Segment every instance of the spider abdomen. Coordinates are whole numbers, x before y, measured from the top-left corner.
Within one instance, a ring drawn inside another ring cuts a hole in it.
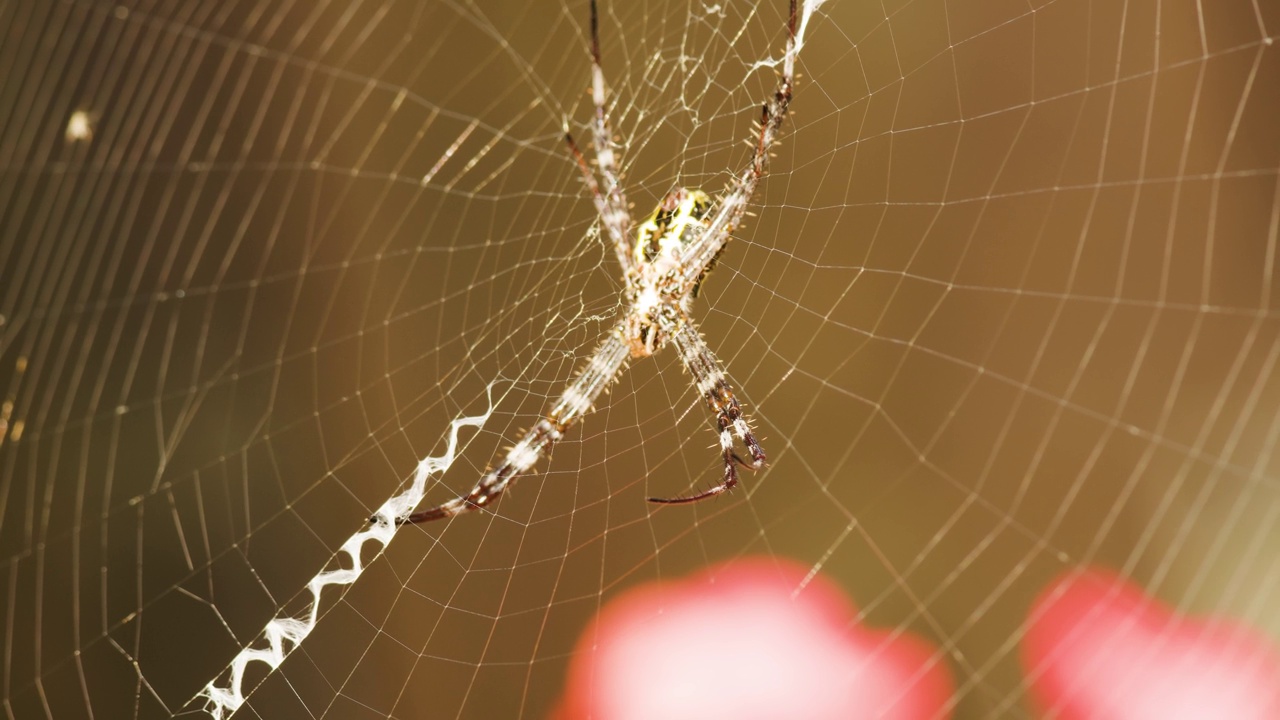
[[[701,275],[691,287],[686,287],[678,270],[682,266],[684,249],[695,243],[705,229],[704,219],[712,207],[711,198],[700,190],[677,188],[666,195],[653,212],[637,229],[634,250],[635,274],[627,300],[630,308],[624,330],[633,357],[652,355],[664,346],[687,308],[689,299],[696,294],[702,280]]]
[[[695,189],[677,188],[664,197],[652,214],[638,228],[635,249],[635,260],[642,273],[647,267],[663,261],[677,261],[683,248],[696,240],[703,227],[703,219],[712,205],[711,200],[704,192]]]

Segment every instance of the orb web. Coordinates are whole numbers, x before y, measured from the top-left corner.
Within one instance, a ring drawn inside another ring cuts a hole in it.
[[[635,363],[581,424],[491,511],[398,531],[394,545],[346,545],[388,499],[410,488],[423,458],[453,459],[421,482],[427,504],[464,492],[554,399],[622,309],[614,258],[561,134],[565,120],[582,139],[591,116],[588,3],[153,2],[8,3],[0,13],[0,235],[0,609],[4,639],[0,691],[7,717],[158,717],[209,712],[203,692],[278,618],[307,617],[317,573],[363,567],[357,583],[324,589],[314,624],[279,667],[245,666],[249,696],[234,717],[541,717],[555,704],[578,634],[607,601],[629,587],[749,555],[787,557],[835,580],[857,600],[860,621],[926,637],[955,677],[954,717],[1032,716],[1017,653],[1032,601],[1050,579],[1071,567],[1108,566],[1184,613],[1228,615],[1279,637],[1280,295],[1275,284],[1280,185],[1275,8],[1261,2],[825,2],[808,27],[790,119],[749,218],[702,287],[698,316],[769,451],[770,464],[731,495],[691,507],[658,508],[643,501],[710,485],[717,477],[716,433],[673,352]],[[639,217],[675,186],[720,193],[743,161],[786,38],[784,2],[603,3],[600,38],[624,184]]]

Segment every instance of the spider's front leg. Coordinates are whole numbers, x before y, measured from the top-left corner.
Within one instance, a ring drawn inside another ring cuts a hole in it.
[[[768,458],[755,438],[719,362],[705,342],[691,318],[683,317],[671,331],[671,338],[678,350],[699,391],[715,414],[724,464],[724,478],[720,484],[695,495],[673,498],[649,498],[650,502],[669,504],[690,503],[724,493],[738,485],[737,468],[739,464],[754,470],[763,466]],[[734,437],[744,445],[751,457],[749,462],[734,452]]]
[[[615,327],[607,335],[579,375],[566,389],[547,415],[539,420],[508,453],[500,465],[484,475],[468,493],[440,505],[414,513],[399,520],[397,524],[419,523],[451,517],[490,505],[503,493],[513,479],[530,471],[542,456],[546,454],[571,426],[592,409],[594,402],[623,369],[630,352],[620,333],[620,328]]]
[[[596,0],[590,0],[590,17],[592,72],[591,94],[594,112],[591,128],[597,166],[602,177],[599,183],[586,158],[569,131],[567,118],[564,130],[564,138],[581,172],[591,195],[602,225],[614,248],[625,279],[630,283],[635,269],[631,231],[631,219],[626,196],[621,184],[606,106],[606,87],[602,66],[599,36],[599,15]]]
[[[714,262],[730,239],[735,229],[739,227],[759,184],[766,174],[770,152],[778,141],[783,122],[787,116],[794,88],[795,64],[798,52],[796,42],[797,0],[790,0],[788,36],[779,83],[773,95],[762,104],[758,135],[750,162],[733,181],[729,191],[718,201],[715,212],[708,220],[699,241],[687,245],[678,261],[683,271],[682,282],[693,283]]]

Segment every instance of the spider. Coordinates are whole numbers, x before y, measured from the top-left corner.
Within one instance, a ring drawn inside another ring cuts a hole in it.
[[[675,345],[699,392],[715,415],[724,467],[722,482],[707,490],[679,498],[649,498],[650,502],[672,504],[696,502],[729,491],[739,483],[737,465],[759,470],[767,458],[752,432],[719,361],[703,339],[691,313],[692,302],[740,222],[766,169],[770,149],[775,143],[792,97],[796,38],[796,0],[790,0],[787,45],[778,87],[763,105],[754,152],[748,165],[735,177],[723,198],[714,201],[701,190],[678,188],[669,193],[632,235],[629,206],[620,184],[605,103],[605,82],[601,63],[597,2],[590,0],[593,120],[592,131],[599,181],[566,126],[564,138],[592,196],[599,220],[615,251],[623,275],[625,312],[550,410],[508,452],[501,465],[487,472],[466,495],[398,519],[399,525],[447,518],[491,505],[516,477],[528,472],[579,419],[592,410],[594,401],[624,371],[629,359],[653,355],[670,342]],[[751,457],[748,461],[735,452],[735,437]]]

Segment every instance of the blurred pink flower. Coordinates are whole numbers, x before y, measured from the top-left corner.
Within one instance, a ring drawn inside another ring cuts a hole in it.
[[[808,569],[770,558],[732,562],[680,581],[654,583],[633,589],[610,602],[580,638],[570,669],[565,692],[555,716],[561,720],[643,720],[804,718],[810,720],[865,718],[912,719],[946,717],[953,684],[943,659],[932,646],[908,633],[867,629],[858,624],[853,606],[835,585],[818,575],[793,597]]]
[[[1088,718],[1114,720],[1160,719],[1164,720],[1218,718],[1273,720],[1280,717],[1280,652],[1258,631],[1222,619],[1181,617],[1134,585],[1109,572],[1092,570],[1065,576],[1050,584],[1034,605],[1021,653],[1024,670],[1038,708],[1048,715],[1065,720]]]

